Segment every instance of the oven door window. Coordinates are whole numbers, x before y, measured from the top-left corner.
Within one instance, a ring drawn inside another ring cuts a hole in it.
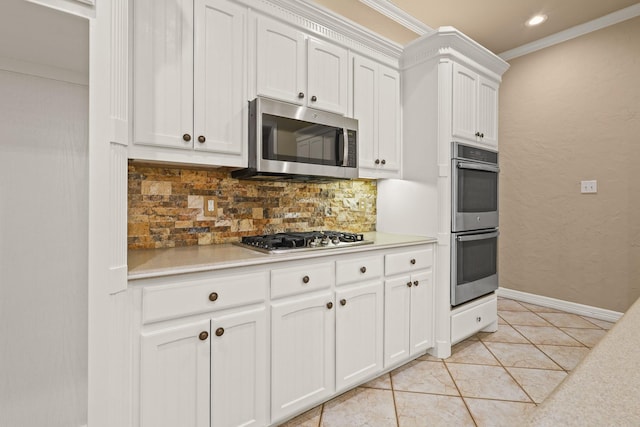
[[[315,124],[304,121],[266,114],[262,114],[262,148],[263,158],[267,160],[273,160],[335,166],[342,166],[344,159],[344,130],[337,127]]]
[[[496,212],[498,208],[498,173],[489,171],[470,169],[459,167],[457,170],[457,211],[461,213],[473,213]]]
[[[458,241],[456,244],[457,255],[456,276],[457,285],[463,285],[468,283],[480,281],[497,274],[497,237],[486,238],[488,239],[462,241]]]
[[[490,293],[498,288],[497,259],[497,244],[498,230],[481,233],[453,234],[452,239],[452,268],[451,305],[455,306]]]

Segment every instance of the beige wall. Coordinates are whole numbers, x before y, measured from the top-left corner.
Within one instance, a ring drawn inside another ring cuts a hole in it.
[[[501,217],[500,278],[502,287],[618,311],[625,311],[640,295],[640,17],[513,60],[500,88]],[[598,180],[598,194],[580,194],[580,180]]]

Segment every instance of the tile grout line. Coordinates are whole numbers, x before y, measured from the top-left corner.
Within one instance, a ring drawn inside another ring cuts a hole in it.
[[[388,373],[391,388],[393,403],[395,415],[396,422],[396,426],[400,426],[399,417],[397,406],[395,389],[393,381],[393,375],[391,374],[393,370]]]
[[[546,345],[571,348],[585,348],[590,352],[593,347],[587,345],[579,339],[561,329],[561,327],[554,324],[530,308],[525,306],[514,300],[509,300],[515,302],[527,310],[537,315],[549,323],[554,328],[570,337],[580,344],[582,346],[575,346],[552,344],[539,344],[542,345]],[[501,318],[506,322],[536,348],[548,357],[562,369],[568,375],[571,371],[566,369],[552,357],[543,350],[535,343],[530,340],[519,331],[515,326],[526,326],[524,325],[514,325],[508,322],[505,318]],[[594,325],[594,328],[575,328],[573,329],[603,330],[606,334],[608,330],[584,318],[584,320]],[[557,313],[564,314],[574,314],[557,310],[559,311],[549,312],[551,314]],[[581,318],[584,316],[575,315]],[[505,311],[512,311],[510,310],[502,310]]]
[[[554,363],[564,372],[568,375],[569,373],[564,367],[549,355],[539,348],[537,344],[532,341],[505,319],[502,319],[506,322],[519,334],[539,351],[543,353],[546,356]],[[553,328],[559,329],[554,325],[550,322],[545,319],[541,316],[540,316],[531,309],[521,304],[517,301],[511,300],[517,303],[525,309],[537,315],[541,318],[549,323]],[[537,407],[539,405],[524,389],[511,373],[505,368],[509,374],[523,390],[536,406]],[[493,354],[489,348],[485,345],[489,351]],[[507,309],[502,311],[508,311]],[[565,346],[568,347],[573,347],[571,346]],[[498,360],[499,364],[501,362]],[[543,401],[547,398],[545,397]]]
[[[445,359],[441,359],[441,360],[455,387],[471,419],[475,426],[478,427],[478,424],[465,399],[458,385],[450,371],[447,363]]]
[[[317,427],[321,427],[324,415],[325,403],[323,403],[319,406],[321,406],[320,415],[318,422],[318,423]]]
[[[544,402],[548,396],[552,394],[555,389],[564,381],[571,371],[566,369],[552,357],[544,351],[535,343],[518,330],[515,326],[527,326],[525,325],[514,325],[509,322],[503,317],[501,316],[502,319],[525,339],[552,361],[566,374],[565,378],[556,385],[553,389],[540,403]],[[551,346],[573,348],[585,348],[590,352],[592,348],[563,330],[561,328],[534,311],[530,308],[525,306],[514,300],[510,300],[515,302],[530,312],[536,315],[551,325],[551,327],[570,337],[580,344],[582,346],[574,346],[550,344],[547,344]],[[514,380],[518,384],[537,407],[539,404],[533,399],[531,397],[522,386],[505,367],[505,369]],[[595,326],[595,328],[575,328],[578,329],[582,329],[603,330],[607,332],[604,328],[591,322],[588,322]],[[560,311],[551,312],[552,313],[573,314]],[[501,311],[515,311],[513,310],[503,310]],[[489,348],[485,345],[489,351],[493,354]],[[498,359],[498,363],[502,363]]]
[[[530,400],[533,403],[537,406],[539,406],[531,396],[524,388],[515,378],[507,368],[501,361],[491,350],[481,339],[480,341],[485,348],[496,360],[499,364],[509,376],[518,386],[525,394]]]

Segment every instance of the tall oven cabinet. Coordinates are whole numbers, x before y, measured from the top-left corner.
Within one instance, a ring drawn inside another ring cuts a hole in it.
[[[435,355],[448,358],[452,344],[482,329],[489,330],[496,328],[497,312],[488,308],[495,307],[494,303],[482,304],[497,299],[493,293],[474,302],[451,309],[451,290],[452,174],[452,142],[461,142],[474,147],[498,151],[498,93],[502,74],[509,68],[506,62],[452,27],[443,27],[406,45],[401,60],[403,127],[403,181],[379,181],[378,186],[378,198],[389,201],[412,200],[410,210],[402,203],[378,204],[378,231],[438,236],[435,285]],[[467,322],[480,317],[481,322]],[[456,334],[452,338],[452,327]]]

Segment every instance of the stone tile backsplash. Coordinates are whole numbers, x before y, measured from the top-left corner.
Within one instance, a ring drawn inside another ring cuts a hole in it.
[[[376,224],[376,182],[372,180],[344,180],[322,183],[306,183],[238,180],[230,177],[230,169],[223,168],[206,170],[181,167],[152,165],[130,162],[128,173],[128,245],[130,249],[160,248],[223,243],[239,241],[242,236],[286,231],[341,230],[356,232],[374,231]],[[205,199],[213,197],[215,206],[211,216],[205,216]]]

